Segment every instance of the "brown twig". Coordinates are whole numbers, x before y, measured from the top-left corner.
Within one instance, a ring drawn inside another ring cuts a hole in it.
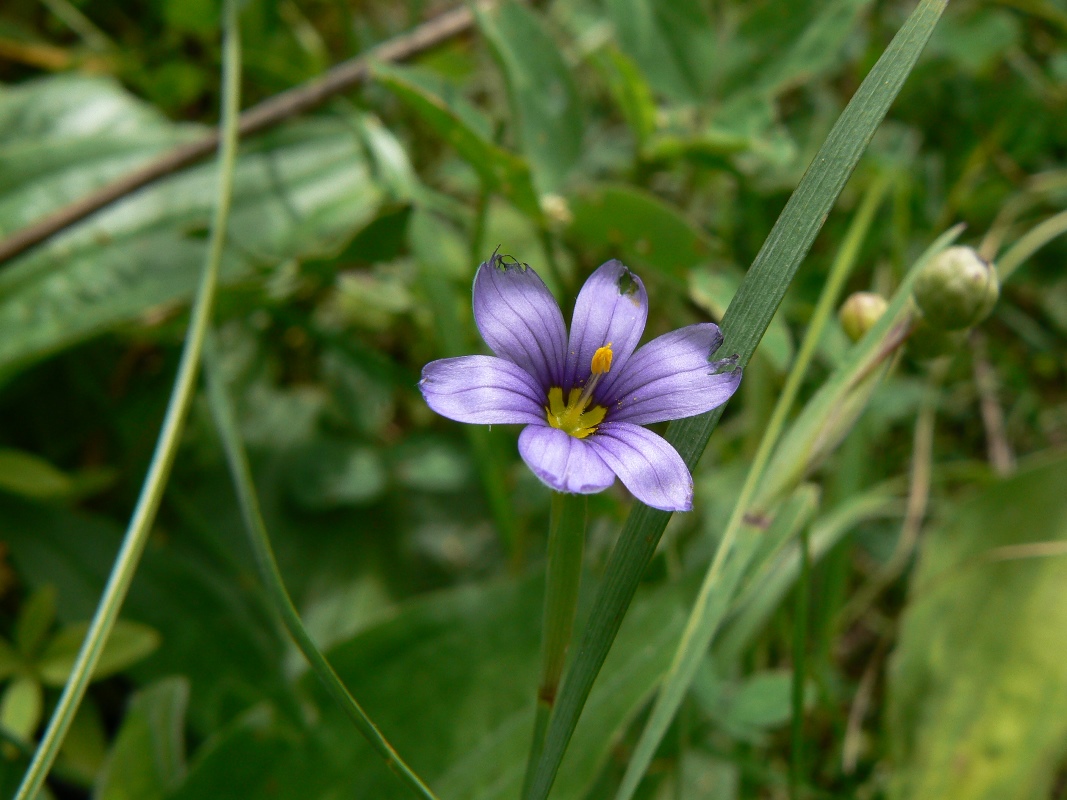
[[[362,83],[367,79],[372,61],[403,61],[434,47],[470,29],[473,24],[473,12],[465,6],[444,13],[417,27],[408,33],[385,42],[367,53],[343,62],[317,78],[267,99],[242,113],[239,122],[239,136],[243,138],[263,131],[320,105],[329,99]],[[0,241],[0,265],[10,260],[114,202],[160,179],[198,162],[214,153],[218,147],[219,131],[215,129],[196,140],[174,148],[148,164],[72,203]]]

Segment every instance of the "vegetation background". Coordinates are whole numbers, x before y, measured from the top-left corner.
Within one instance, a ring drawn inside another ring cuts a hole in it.
[[[218,350],[270,535],[295,605],[342,679],[407,762],[445,800],[518,797],[532,727],[550,494],[519,461],[513,428],[472,429],[432,415],[415,386],[423,363],[483,349],[471,320],[470,285],[476,266],[497,247],[538,269],[567,310],[587,273],[616,256],[642,276],[650,292],[649,335],[721,316],[827,133],[915,4],[872,0],[583,0],[494,7],[463,31],[396,65],[376,60],[361,84],[241,142],[215,316]],[[795,277],[696,471],[695,511],[671,519],[570,742],[552,798],[1064,798],[1067,793],[1067,272],[1067,124],[1067,6],[1059,0],[958,0],[950,5]],[[139,493],[172,389],[216,200],[217,168],[210,158],[152,183],[0,267],[0,796],[13,796],[73,663]],[[59,798],[398,798],[411,796],[325,693],[280,625],[259,578],[207,398],[196,395],[149,542],[115,630],[43,795]],[[6,0],[0,21],[0,239],[202,134],[219,121],[222,11],[217,0]],[[833,275],[906,306],[909,270],[940,235],[962,221],[957,240],[1001,261],[1002,295],[990,318],[946,347],[931,330],[866,343],[893,355],[858,382],[853,346],[834,317],[815,324],[810,369],[795,366]],[[242,107],[265,100],[448,11],[444,4],[334,0],[249,0],[240,8]],[[722,617],[665,732],[642,740],[652,699],[671,663],[789,374],[800,380],[797,402],[755,502],[726,563]],[[619,487],[591,498],[579,635],[633,500]]]

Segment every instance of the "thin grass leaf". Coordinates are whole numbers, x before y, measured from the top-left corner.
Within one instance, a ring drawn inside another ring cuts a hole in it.
[[[729,551],[736,538],[738,548],[751,546],[744,538],[753,535],[738,524],[744,513],[757,513],[788,494],[850,428],[891,365],[884,344],[907,315],[912,283],[924,265],[952,242],[962,229],[959,225],[939,237],[913,265],[881,318],[850,352],[844,363],[837,369],[797,418],[764,469],[760,464],[767,454],[762,443],[753,465],[752,484],[747,480],[735,511],[696,600],[686,630],[652,712],[631,759],[618,798],[632,797],[699,667],[700,661],[721,625],[735,585],[724,578],[736,555]],[[814,341],[809,338],[802,349],[802,355]],[[768,431],[778,425],[773,419]],[[793,374],[786,384],[793,385]]]
[[[923,0],[905,23],[841,115],[774,226],[723,319],[725,340],[721,354],[737,353],[740,364],[745,364],[765,331],[795,273],[859,159],[910,72],[945,7],[947,0]],[[631,513],[607,566],[606,576],[574,660],[566,676],[554,716],[551,720],[542,759],[525,800],[544,800],[547,796],[587,697],[645,569],[655,550],[670,515],[638,504]],[[710,413],[671,424],[666,436],[691,467],[698,461],[722,412],[721,408]]]
[[[58,754],[117,619],[149,537],[177,451],[185,418],[194,391],[201,353],[214,302],[232,200],[233,177],[236,160],[240,89],[241,54],[236,0],[227,0],[224,7],[222,119],[216,206],[207,253],[175,381],[150,465],[122,544],[86,636],[41,742],[23,778],[16,795],[17,800],[35,800]]]

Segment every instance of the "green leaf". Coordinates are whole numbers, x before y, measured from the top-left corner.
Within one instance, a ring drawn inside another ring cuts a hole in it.
[[[27,452],[2,447],[0,451],[0,491],[6,491],[37,499],[44,499],[63,496],[69,493],[73,484],[68,476],[43,458]]]
[[[475,109],[465,102],[452,85],[427,73],[394,65],[376,64],[373,69],[373,77],[407,104],[475,170],[486,187],[502,194],[526,214],[535,217],[540,215],[540,207],[528,167],[523,160],[493,143],[490,137],[489,123]]]
[[[187,777],[178,789],[167,796],[167,800],[205,800],[209,798],[244,798],[267,797],[292,798],[325,796],[312,791],[313,784],[300,769],[294,771],[305,781],[303,786],[293,785],[283,788],[277,784],[276,771],[300,760],[302,755],[280,729],[271,710],[265,706],[257,706],[240,716],[205,742],[197,751],[190,765]],[[328,765],[318,764],[319,770],[315,776],[320,783]]]
[[[105,645],[97,667],[93,675],[95,681],[123,670],[147,656],[159,647],[161,637],[154,629],[146,625],[126,620],[118,620]],[[78,623],[64,626],[48,644],[42,654],[38,665],[42,681],[49,686],[62,686],[66,681],[88,629],[88,623]]]
[[[1008,479],[985,486],[972,499],[946,511],[944,523],[924,533],[924,542],[889,672],[887,709],[893,768],[890,798],[938,797],[947,800],[1021,800],[1052,796],[1067,742],[1067,580],[1067,561],[1063,557],[1067,543],[1067,460],[1061,459],[1030,466]]]
[[[185,774],[185,715],[189,697],[189,684],[186,678],[172,677],[163,679],[137,693],[131,701],[112,749],[94,790],[93,800],[164,800]]]
[[[507,81],[513,120],[517,120],[522,148],[530,163],[536,187],[540,194],[559,193],[582,153],[583,125],[579,97],[570,72],[555,42],[536,13],[513,2],[503,2],[490,8],[476,11],[479,27],[490,45]]]
[[[32,660],[36,658],[38,650],[56,620],[56,587],[52,584],[46,584],[35,591],[26,601],[21,609],[15,625],[14,645],[26,660]]]
[[[7,640],[0,637],[0,681],[4,680],[16,672],[24,665],[24,661],[16,650]]]
[[[43,704],[43,694],[40,682],[33,676],[24,675],[16,678],[5,688],[0,703],[0,727],[24,741],[31,741],[40,721]]]
[[[723,319],[725,341],[720,353],[737,353],[742,366],[751,357],[802,260],[882,119],[917,59],[944,8],[945,0],[923,0],[879,59],[831,131],[774,226]],[[616,635],[620,623],[671,515],[638,504],[630,515],[605,570],[605,578],[564,683],[548,733],[544,753],[528,799],[545,800],[593,684]],[[721,409],[670,425],[666,436],[691,467],[698,461],[721,414]],[[688,684],[689,670],[681,671],[668,704],[674,706]]]
[[[544,588],[543,577],[520,582],[497,582],[441,592],[405,605],[394,618],[370,628],[331,650],[329,659],[344,682],[353,687],[368,712],[396,748],[443,798],[478,798],[482,800],[513,800],[520,791],[534,720],[534,693],[539,663],[539,634]],[[593,695],[560,778],[558,797],[582,799],[611,754],[615,742],[653,690],[680,630],[680,600],[673,587],[640,594],[620,635],[624,645],[605,665],[604,681]],[[334,779],[338,785],[359,786],[361,796],[384,800],[407,798],[406,789],[385,769],[336,708],[324,707],[317,732],[330,743],[330,761],[346,766]],[[323,693],[311,675],[303,683],[327,706]],[[289,781],[279,772],[281,786]]]
[[[700,100],[708,89],[708,79],[715,57],[718,44],[704,5],[698,0],[676,0],[666,3],[655,0],[608,0],[608,10],[623,51],[633,58],[656,89],[676,100],[687,101]]]
[[[600,69],[606,80],[610,91],[636,137],[639,151],[655,130],[657,110],[651,89],[644,76],[632,59],[612,44],[596,55],[595,63]]]
[[[681,211],[646,191],[626,185],[602,185],[583,192],[569,201],[573,217],[568,232],[579,247],[590,249],[599,258],[617,257],[633,266],[646,266],[664,274],[684,280],[689,270],[708,259],[718,248],[705,232],[685,218]]]
[[[0,377],[100,332],[137,320],[160,306],[183,303],[191,296],[202,265],[215,188],[215,164],[194,167],[144,189],[126,201],[104,210],[0,270]],[[370,162],[347,120],[319,118],[288,126],[257,138],[243,150],[236,170],[233,209],[223,264],[223,282],[231,284],[265,267],[333,249],[375,215],[385,195],[376,177],[383,170],[382,131],[364,126],[378,146],[369,148],[378,160]],[[69,75],[29,84],[0,93],[0,120],[9,119],[15,129],[0,141],[0,219],[8,231],[29,223],[190,138],[190,127],[167,124],[109,81]],[[18,114],[40,100],[57,115],[52,125],[36,113]]]

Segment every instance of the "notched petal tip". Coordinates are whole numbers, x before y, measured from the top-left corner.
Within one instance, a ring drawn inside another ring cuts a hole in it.
[[[711,368],[709,375],[719,375],[729,373],[738,373],[738,380],[743,369],[737,365],[741,356],[736,353],[728,357],[719,360],[709,361]],[[713,348],[709,354],[709,360],[714,353],[717,348]]]
[[[528,263],[520,261],[510,254],[500,254],[501,245],[498,244],[489,259],[481,264],[480,268],[496,269],[503,272],[514,269],[524,272],[530,268]]]

